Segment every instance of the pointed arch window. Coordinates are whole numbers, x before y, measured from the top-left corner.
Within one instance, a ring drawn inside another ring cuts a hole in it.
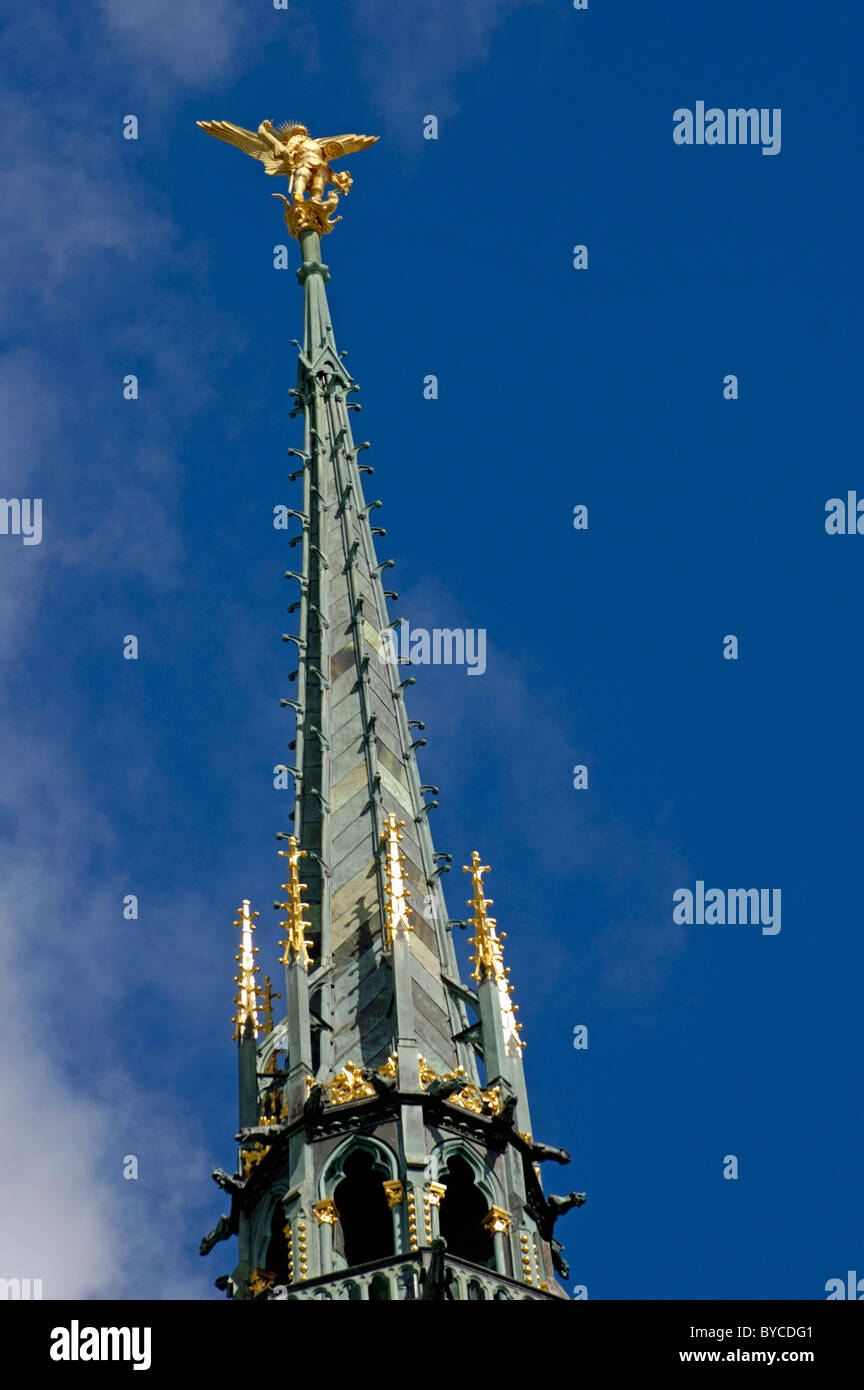
[[[334,1190],[334,1201],[337,1208],[346,1263],[350,1267],[395,1254],[392,1215],[382,1182],[390,1176],[390,1171],[383,1159],[361,1146],[350,1151],[342,1166],[343,1177]]]
[[[388,1301],[392,1300],[392,1294],[389,1281],[384,1273],[379,1273],[374,1276],[371,1282],[369,1296],[370,1301]]]
[[[440,1208],[440,1230],[450,1254],[475,1264],[491,1268],[495,1267],[494,1247],[492,1234],[483,1224],[489,1210],[489,1200],[477,1184],[474,1170],[469,1162],[456,1152],[447,1160],[446,1195],[442,1198]]]

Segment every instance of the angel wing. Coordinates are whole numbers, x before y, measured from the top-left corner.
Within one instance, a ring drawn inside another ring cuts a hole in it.
[[[275,155],[271,146],[256,133],[229,122],[221,121],[199,121],[195,123],[215,137],[234,145],[264,164],[266,173],[273,175],[282,174],[286,172],[283,162]]]
[[[336,137],[319,138],[317,142],[320,146],[326,160],[338,159],[365,149],[377,141],[380,137],[354,134],[344,134]]]

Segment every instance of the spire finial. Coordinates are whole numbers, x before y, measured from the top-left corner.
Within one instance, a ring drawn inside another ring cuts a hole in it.
[[[289,881],[280,886],[288,892],[288,900],[275,905],[287,912],[287,918],[278,924],[286,929],[286,938],[279,943],[284,949],[280,962],[286,965],[296,960],[307,972],[311,961],[308,948],[313,944],[305,939],[305,930],[311,927],[311,923],[305,920],[304,912],[307,905],[302,900],[301,895],[308,885],[299,882],[299,859],[307,854],[301,849],[295,836],[291,834],[288,838],[289,850],[278,850],[279,856],[289,858]]]
[[[397,821],[392,811],[387,818],[380,838],[385,849],[385,943],[391,947],[397,935],[403,936],[414,929],[409,919],[411,912],[407,899],[410,894],[405,884],[403,867],[406,859],[398,846],[403,838],[401,832],[405,821]]]
[[[469,922],[475,933],[471,940],[476,952],[471,958],[475,967],[471,976],[480,983],[489,979],[497,986],[505,1036],[505,1040],[517,1043],[522,1049],[526,1045],[518,1036],[522,1026],[514,1020],[518,1006],[513,1004],[510,998],[514,988],[508,982],[509,968],[504,967],[501,943],[506,937],[506,933],[496,933],[497,921],[488,915],[487,910],[494,900],[485,897],[483,875],[490,871],[490,866],[481,864],[479,853],[475,850],[472,855],[472,864],[462,869],[472,874],[473,898],[466,901],[475,911]]]
[[[232,1041],[243,1037],[250,1022],[252,1034],[256,1039],[262,1028],[258,1017],[259,991],[256,978],[257,968],[254,958],[258,948],[252,945],[252,935],[259,912],[250,912],[251,901],[244,899],[238,911],[240,915],[233,924],[241,929],[241,938],[235,959],[241,970],[234,978],[239,990],[233,1001],[237,1007],[237,1012],[233,1019],[235,1030]]]
[[[270,977],[266,973],[263,977],[264,989],[264,997],[261,1007],[264,1020],[263,1025],[263,1031],[265,1036],[271,1032],[274,1024],[273,1005],[273,1000],[282,998],[281,994],[273,991]]]

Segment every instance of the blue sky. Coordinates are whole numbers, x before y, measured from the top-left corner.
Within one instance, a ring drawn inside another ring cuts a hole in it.
[[[349,162],[356,184],[325,250],[336,336],[361,387],[357,437],[370,439],[389,576],[411,625],[485,628],[489,669],[478,679],[455,667],[419,670],[408,714],[428,722],[420,772],[442,790],[432,832],[457,869],[445,882],[451,916],[461,917],[471,850],[482,852],[517,991],[535,1133],[574,1154],[551,1187],[586,1189],[588,1204],[561,1221],[573,1278],[595,1298],[824,1298],[825,1281],[864,1264],[860,1195],[861,785],[861,537],[825,535],[825,501],[864,488],[857,437],[860,135],[852,64],[863,26],[848,5],[732,0],[721,7],[529,0],[327,3],[276,11],[261,0],[104,0],[85,9],[33,4],[11,16],[3,41],[2,127],[8,144],[0,242],[2,495],[43,498],[42,544],[1,534],[0,904],[3,944],[0,1104],[7,1139],[0,1162],[5,1277],[43,1277],[46,1297],[219,1297],[211,1282],[234,1258],[224,1245],[202,1262],[196,1244],[224,1207],[208,1168],[231,1162],[236,1096],[231,1017],[235,908],[244,895],[262,908],[262,960],[279,870],[273,837],[291,809],[271,781],[293,732],[286,712],[286,540],[270,525],[275,504],[297,505],[287,477],[300,426],[287,418],[303,305],[293,273],[272,268],[285,229],[262,169],[197,130],[196,119],[304,119],[315,133],[376,132],[381,142]],[[782,931],[674,924],[671,894],[694,884],[782,889]],[[673,111],[705,104],[782,109],[782,151],[674,144]],[[139,636],[140,660],[122,661],[124,634]],[[124,894],[140,897],[139,921],[122,919]],[[572,789],[574,764],[588,764],[589,789]],[[122,1180],[125,1154],[139,1157],[138,1182]],[[121,399],[128,372],[140,377],[139,400]],[[572,1049],[574,1025],[589,1026],[588,1051]],[[588,245],[589,269],[573,270],[573,245]],[[739,636],[739,660],[722,659],[726,633]],[[439,140],[421,138],[426,114],[439,116]],[[739,400],[722,399],[726,374],[739,376]],[[139,140],[121,138],[125,115],[138,116]],[[439,376],[439,400],[423,400],[426,374]],[[589,506],[588,531],[571,527],[578,503]]]

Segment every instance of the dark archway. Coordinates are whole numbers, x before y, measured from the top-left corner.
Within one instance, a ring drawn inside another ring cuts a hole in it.
[[[343,1166],[344,1177],[335,1190],[334,1198],[339,1217],[347,1266],[354,1266],[394,1254],[393,1220],[382,1183],[387,1174],[382,1174],[373,1156],[365,1149],[359,1148],[350,1154]]]
[[[494,1268],[494,1249],[492,1235],[482,1224],[489,1209],[489,1202],[476,1184],[474,1172],[469,1163],[456,1153],[448,1161],[446,1175],[446,1193],[440,1204],[440,1231],[447,1244],[448,1252],[454,1256],[490,1268]]]
[[[289,1282],[289,1259],[290,1247],[284,1232],[286,1220],[282,1207],[278,1205],[274,1211],[271,1223],[271,1234],[267,1252],[265,1268],[275,1274],[275,1283],[281,1285]]]

